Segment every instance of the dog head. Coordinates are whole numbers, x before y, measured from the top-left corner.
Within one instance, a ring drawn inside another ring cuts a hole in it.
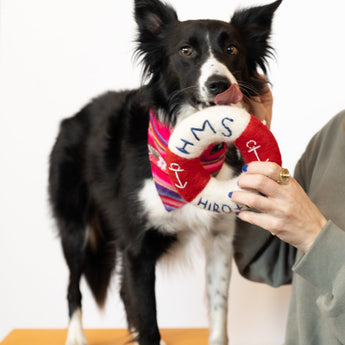
[[[264,84],[258,73],[259,67],[265,74],[267,59],[272,53],[272,49],[269,43],[272,19],[275,11],[283,0],[278,0],[271,4],[236,11],[229,22],[214,20],[199,20],[179,21],[175,10],[168,5],[158,0],[135,0],[135,16],[138,26],[137,48],[136,52],[143,64],[144,76],[149,78],[148,87],[152,90],[154,106],[168,124],[174,125],[178,118],[214,104],[215,96],[227,90],[232,84],[237,83],[244,95],[249,97],[260,93]]]

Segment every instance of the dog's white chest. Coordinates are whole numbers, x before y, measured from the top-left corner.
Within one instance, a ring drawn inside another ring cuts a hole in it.
[[[139,194],[139,199],[142,205],[144,213],[146,214],[148,221],[148,228],[153,226],[162,232],[173,234],[187,230],[192,230],[197,227],[201,232],[200,225],[206,230],[211,226],[214,216],[211,212],[203,210],[188,204],[180,208],[170,212],[166,210],[156,190],[156,188],[152,179],[147,179],[144,183],[143,187]]]
[[[164,233],[175,234],[186,231],[196,232],[202,236],[207,234],[213,229],[218,227],[220,223],[224,223],[230,233],[232,233],[232,215],[221,215],[187,204],[180,208],[170,212],[166,211],[160,198],[156,190],[156,188],[152,179],[147,179],[144,184],[139,194],[139,200],[142,205],[143,211],[147,218],[148,223],[147,226],[149,228],[154,227]]]

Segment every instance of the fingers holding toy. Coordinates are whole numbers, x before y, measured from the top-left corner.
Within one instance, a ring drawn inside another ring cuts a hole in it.
[[[252,175],[257,175],[261,177],[266,177],[278,183],[283,184],[288,184],[289,182],[290,175],[288,170],[281,167],[279,164],[267,161],[268,162],[254,161],[249,164],[243,167],[243,172],[246,172],[243,176]],[[249,181],[252,182],[254,181]]]
[[[246,190],[256,191],[261,194],[256,194],[246,191],[237,191],[233,193],[231,198],[235,203],[244,204],[261,212],[260,213],[249,210],[244,210],[239,213],[239,218],[245,221],[261,227],[269,231],[274,235],[278,236],[282,240],[289,243],[305,252],[307,251],[327,221],[294,178],[290,178],[288,184],[281,184],[277,182],[280,172],[282,168],[273,163],[265,162],[254,162],[249,164],[246,172],[239,178],[239,187]]]
[[[280,193],[285,193],[284,189],[278,188],[277,184],[285,185],[289,184],[290,180],[290,176],[287,169],[283,169],[280,165],[272,162],[263,162],[255,161],[243,167],[244,174],[241,175],[239,182],[239,186],[243,189],[254,190],[266,196],[276,196]]]

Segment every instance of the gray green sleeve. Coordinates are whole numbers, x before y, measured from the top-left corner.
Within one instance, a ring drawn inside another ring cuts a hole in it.
[[[345,344],[345,232],[334,224],[331,220],[328,222],[308,252],[294,265],[293,270],[295,274],[297,274],[306,280],[319,290],[319,295],[316,301],[317,306],[322,314],[328,321],[328,325],[335,337],[339,340],[341,344]]]
[[[258,282],[262,282],[275,287],[291,283],[292,277],[292,267],[295,261],[296,249],[273,236],[265,230],[256,226],[244,222],[238,219],[236,226],[236,233],[234,241],[234,256],[236,264],[241,275],[250,280]]]

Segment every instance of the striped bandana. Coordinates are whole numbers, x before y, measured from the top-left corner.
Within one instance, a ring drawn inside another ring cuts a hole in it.
[[[165,161],[165,157],[171,132],[168,126],[166,126],[159,122],[151,109],[150,111],[150,118],[148,132],[148,149],[153,179],[158,193],[166,210],[169,212],[181,207],[187,203],[178,193],[177,190],[170,180],[167,169],[167,165]],[[200,158],[202,165],[209,174],[212,174],[219,171],[224,162],[227,147],[225,143],[220,144],[212,144],[204,151]]]

